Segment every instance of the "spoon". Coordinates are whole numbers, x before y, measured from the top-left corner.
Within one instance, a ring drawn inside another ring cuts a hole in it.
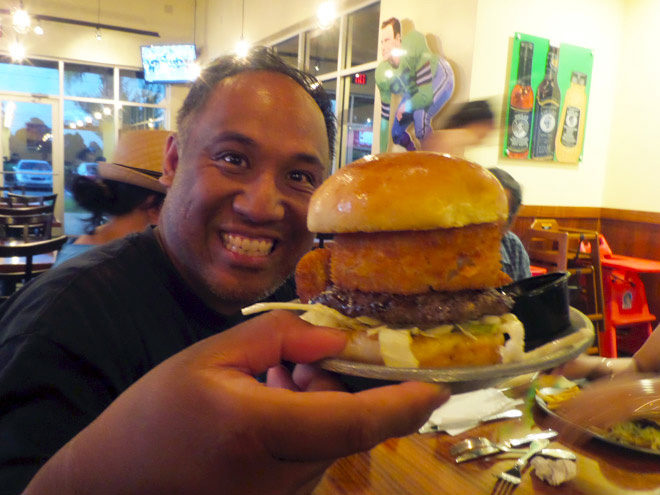
[[[519,439],[515,439],[499,443],[495,443],[484,437],[477,437],[464,440],[450,449],[451,455],[455,457],[455,462],[459,463],[471,460],[488,455],[507,453],[517,454],[524,453],[525,449],[517,449],[512,446],[520,446],[536,439],[551,438],[556,436],[556,432],[550,430],[545,432],[535,433]],[[563,449],[545,448],[540,451],[540,455],[557,459],[562,459],[575,460],[576,456],[571,452]]]

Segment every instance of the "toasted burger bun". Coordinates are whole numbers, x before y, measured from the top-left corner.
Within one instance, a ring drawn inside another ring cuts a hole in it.
[[[462,159],[432,152],[406,152],[367,156],[342,168],[326,180],[314,193],[310,201],[307,223],[310,231],[324,233],[345,233],[443,229],[483,223],[504,222],[508,214],[507,199],[502,187],[496,177],[482,167]]]
[[[501,227],[509,215],[506,194],[496,177],[479,165],[446,155],[424,152],[407,152],[368,156],[344,167],[327,179],[311,196],[308,214],[308,228],[314,232],[335,234],[328,248],[315,250],[302,257],[296,269],[296,284],[301,301],[314,306],[301,317],[314,324],[343,328],[349,332],[349,342],[342,356],[349,360],[400,367],[448,367],[492,364],[512,360],[523,351],[523,326],[509,311],[513,301],[493,288],[509,283],[510,279],[501,270],[500,255]]]

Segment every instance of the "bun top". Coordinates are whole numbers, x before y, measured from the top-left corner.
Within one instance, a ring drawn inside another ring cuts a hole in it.
[[[479,165],[443,154],[427,152],[406,152],[370,155],[343,167],[325,181],[313,194],[310,201],[307,223],[310,231],[321,233],[338,233],[419,230],[460,227],[480,223],[505,222],[508,215],[507,197],[497,178],[487,170]]]

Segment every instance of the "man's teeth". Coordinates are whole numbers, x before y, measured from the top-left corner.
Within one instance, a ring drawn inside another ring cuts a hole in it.
[[[240,254],[252,256],[266,256],[271,252],[273,245],[273,241],[265,239],[255,239],[233,234],[228,234],[224,233],[222,237],[224,245],[230,251]]]

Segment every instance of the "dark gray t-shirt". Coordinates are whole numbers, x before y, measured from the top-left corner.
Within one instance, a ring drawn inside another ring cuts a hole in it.
[[[3,315],[0,321],[0,493],[20,493],[39,467],[63,445],[91,422],[121,393],[144,374],[167,358],[197,341],[235,325],[245,319],[239,313],[228,318],[211,311],[184,284],[159,245],[152,229],[91,250],[36,278],[0,309]],[[268,300],[290,300],[296,296],[290,281]]]

